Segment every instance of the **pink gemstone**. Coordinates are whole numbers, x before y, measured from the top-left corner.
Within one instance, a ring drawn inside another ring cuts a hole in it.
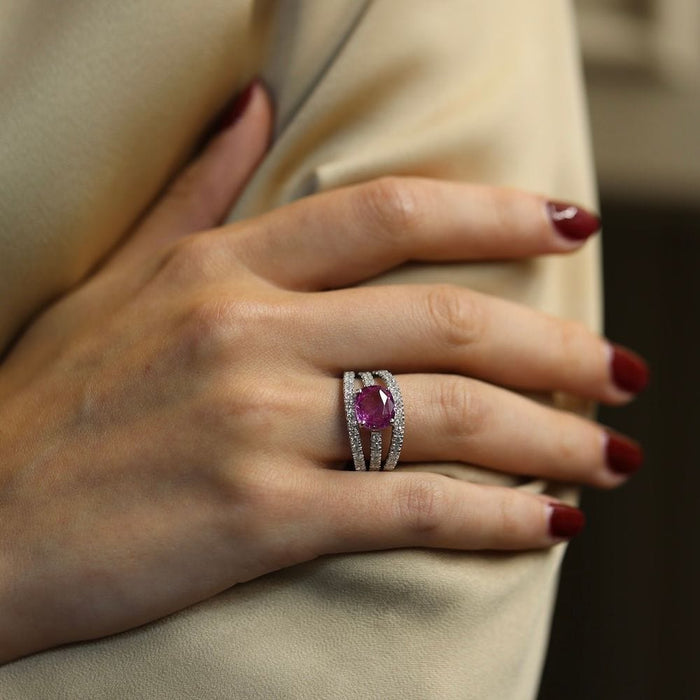
[[[380,430],[389,426],[395,412],[395,404],[391,392],[383,386],[373,385],[362,389],[358,394],[355,400],[355,413],[360,426],[372,430]]]

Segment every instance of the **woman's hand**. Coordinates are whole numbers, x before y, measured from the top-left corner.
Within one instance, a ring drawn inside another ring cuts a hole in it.
[[[258,85],[248,92],[243,116],[213,139],[203,154],[179,177],[127,241],[89,280],[45,311],[24,333],[0,371],[0,661],[69,642],[100,637],[149,622],[211,596],[239,582],[329,553],[417,546],[462,549],[521,549],[550,547],[579,527],[578,512],[546,497],[414,471],[359,473],[339,469],[351,457],[342,407],[342,370],[387,368],[397,374],[407,412],[403,462],[465,461],[500,470],[609,488],[622,483],[641,458],[637,446],[582,418],[539,405],[509,390],[564,391],[615,405],[627,402],[645,381],[645,369],[638,359],[578,325],[461,288],[443,285],[347,288],[409,260],[440,261],[512,258],[573,251],[583,243],[558,233],[542,197],[516,191],[416,179],[384,179],[311,197],[248,221],[215,229],[265,150],[270,129],[270,106]]]

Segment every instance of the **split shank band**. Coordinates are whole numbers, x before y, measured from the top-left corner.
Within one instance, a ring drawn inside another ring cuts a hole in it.
[[[393,470],[398,462],[404,436],[404,410],[401,392],[394,376],[386,370],[345,372],[343,378],[343,389],[345,412],[354,467],[357,471],[378,470]],[[383,460],[383,431],[391,427],[391,438],[386,456]],[[368,464],[362,442],[361,430],[369,431],[369,462]]]

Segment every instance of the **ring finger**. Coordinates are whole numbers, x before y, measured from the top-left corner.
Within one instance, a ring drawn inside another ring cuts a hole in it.
[[[401,456],[403,462],[430,461],[461,461],[515,474],[528,475],[587,484],[602,488],[611,488],[619,485],[641,465],[642,451],[636,443],[593,422],[567,412],[551,408],[509,391],[477,380],[455,375],[405,374],[396,377],[402,393],[405,411],[405,438]],[[343,413],[340,380],[323,378],[316,388],[311,420],[307,422],[314,435],[305,430],[305,444],[310,457],[326,461],[346,461],[349,457],[349,441]]]

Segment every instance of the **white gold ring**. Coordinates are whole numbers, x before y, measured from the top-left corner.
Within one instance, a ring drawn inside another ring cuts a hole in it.
[[[405,423],[402,397],[397,381],[388,370],[345,372],[343,378],[343,389],[345,412],[352,455],[355,470],[393,470],[397,465],[403,441]],[[368,464],[365,456],[360,433],[361,429],[370,430],[370,455]],[[391,439],[386,458],[382,462],[382,431],[391,427]],[[361,388],[356,388],[356,381],[359,377]],[[383,384],[376,383],[375,378],[379,379]]]

